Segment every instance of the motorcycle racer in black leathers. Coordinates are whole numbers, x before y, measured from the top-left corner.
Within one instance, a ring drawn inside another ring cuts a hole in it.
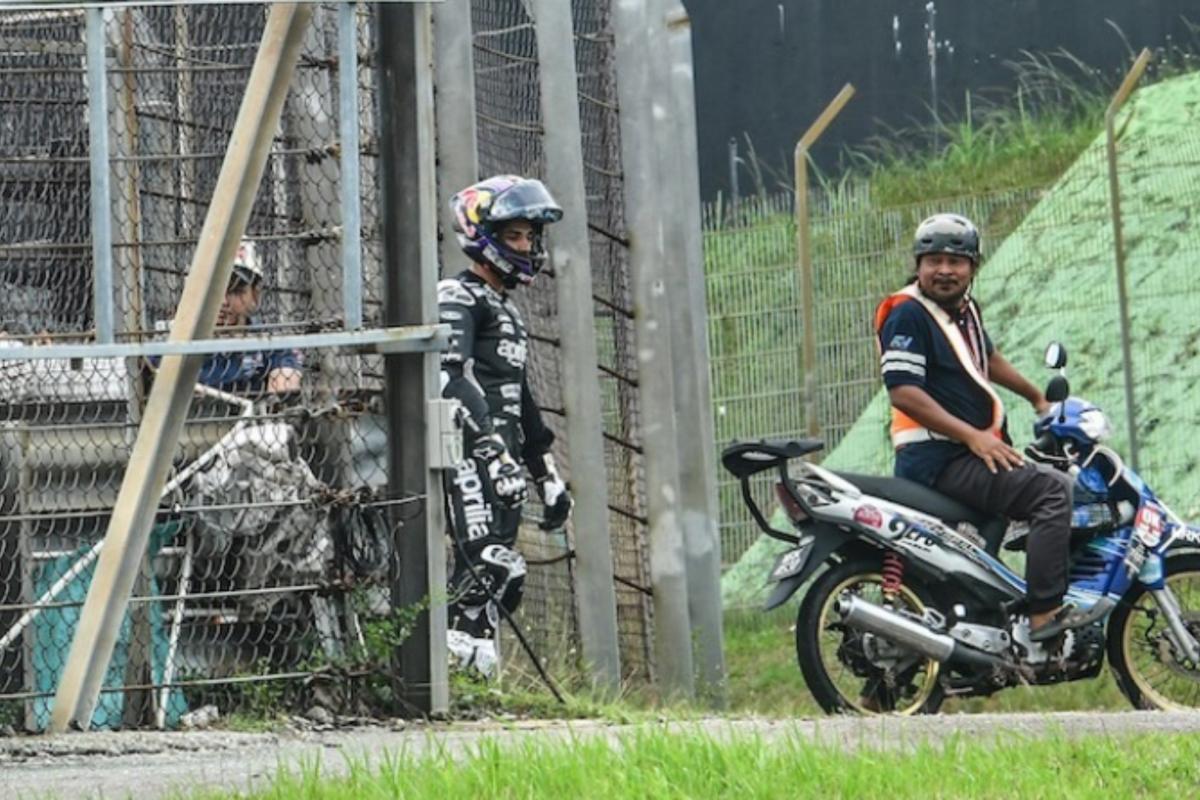
[[[494,661],[491,638],[498,623],[497,601],[511,613],[520,602],[526,566],[515,545],[527,489],[521,466],[529,467],[545,507],[544,530],[560,529],[568,519],[573,502],[549,452],[554,439],[530,390],[526,369],[529,347],[526,327],[508,292],[531,282],[545,261],[543,226],[560,220],[563,212],[540,181],[512,176],[495,176],[458,192],[451,201],[459,243],[473,262],[467,270],[438,284],[439,318],[451,327],[450,347],[442,356],[442,394],[461,403],[464,432],[464,458],[447,483],[455,558],[450,584],[450,643],[453,653],[487,673]]]

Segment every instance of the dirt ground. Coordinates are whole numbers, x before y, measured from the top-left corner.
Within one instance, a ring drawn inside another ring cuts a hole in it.
[[[636,727],[587,721],[532,721],[505,723],[406,723],[338,729],[331,725],[298,727],[281,733],[236,733],[219,731],[78,733],[52,737],[0,737],[0,796],[7,798],[133,798],[149,800],[166,796],[172,789],[206,786],[244,789],[268,781],[280,764],[295,765],[319,760],[324,770],[344,770],[347,758],[376,758],[385,751],[404,750],[415,755],[442,746],[452,753],[463,753],[486,737],[516,745],[531,738],[554,739],[603,736],[616,740]],[[659,723],[672,730],[701,730],[718,737],[752,733],[768,739],[791,736],[850,747],[869,746],[889,747],[937,740],[956,733],[973,737],[1057,733],[1072,736],[1094,733],[1127,735],[1150,731],[1193,733],[1200,731],[1200,713],[1127,712],[1050,714],[950,715],[905,719],[832,718],[813,720],[715,719]]]

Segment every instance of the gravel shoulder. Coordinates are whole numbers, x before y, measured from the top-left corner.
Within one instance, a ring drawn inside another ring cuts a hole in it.
[[[716,718],[637,725],[617,725],[591,721],[526,721],[505,723],[404,724],[263,734],[202,731],[175,733],[141,732],[96,732],[47,737],[12,737],[0,739],[0,796],[7,798],[162,798],[177,790],[205,786],[243,789],[268,782],[279,766],[319,762],[325,771],[342,771],[349,759],[376,759],[387,750],[420,754],[436,748],[460,755],[487,738],[515,746],[532,739],[569,741],[577,737],[606,737],[615,741],[640,729],[653,728],[704,732],[714,736],[758,735],[766,739],[794,737],[851,748],[911,746],[952,736],[981,737],[1106,734],[1131,735],[1148,732],[1200,733],[1200,713],[1125,712],[1095,713],[945,715],[910,719],[886,718],[840,718],[785,720]]]

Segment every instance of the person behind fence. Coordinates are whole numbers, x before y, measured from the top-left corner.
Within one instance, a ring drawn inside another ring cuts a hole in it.
[[[546,509],[540,526],[546,530],[562,529],[569,517],[573,502],[549,452],[555,437],[545,423],[530,388],[527,372],[528,347],[527,328],[509,293],[531,283],[545,262],[544,227],[561,219],[562,211],[541,181],[508,175],[489,178],[458,192],[451,201],[458,241],[472,263],[465,271],[438,284],[439,320],[451,326],[450,348],[443,353],[441,375],[444,397],[458,400],[462,409],[465,457],[447,483],[455,559],[449,587],[450,647],[455,656],[488,675],[496,661],[492,640],[499,618],[498,603],[511,613],[520,603],[526,565],[515,545],[527,488],[521,465],[528,468]]]
[[[264,393],[279,394],[298,391],[301,385],[302,354],[295,350],[260,350],[248,352],[217,353],[208,357],[202,366],[198,382],[220,390],[235,393],[260,394]],[[265,281],[263,266],[254,242],[244,240],[239,245],[216,325],[222,327],[252,328],[258,323],[254,315],[261,305]]]
[[[1032,640],[1049,640],[1080,621],[1071,607],[1062,605],[1066,588],[1072,500],[1070,484],[1059,476],[1024,460],[1007,435],[1003,404],[992,382],[1019,394],[1042,415],[1051,407],[1040,390],[1022,375],[998,352],[984,327],[979,305],[969,293],[980,264],[980,236],[974,224],[960,215],[942,213],[924,220],[917,228],[914,242],[915,274],[904,288],[884,300],[876,310],[875,325],[881,352],[881,370],[892,407],[891,437],[896,451],[895,474],[924,484],[983,512],[1030,522],[1027,550],[1027,598]]]

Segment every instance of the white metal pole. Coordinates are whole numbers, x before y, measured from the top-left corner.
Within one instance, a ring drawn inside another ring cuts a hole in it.
[[[675,213],[674,203],[666,200],[660,140],[655,134],[669,113],[655,83],[665,80],[665,59],[651,51],[659,41],[655,29],[663,23],[642,0],[615,0],[612,7],[625,198],[625,214],[635,308],[639,391],[649,524],[649,560],[653,591],[655,659],[658,684],[664,699],[688,699],[694,695],[692,644],[687,595],[686,560],[680,516],[679,475],[670,324],[674,300],[665,266],[664,214]]]
[[[669,60],[669,80],[663,87],[668,115],[664,128],[669,140],[663,162],[674,167],[675,212],[667,217],[669,252],[665,262],[678,302],[672,303],[671,332],[680,471],[681,517],[685,547],[689,614],[694,633],[698,696],[717,709],[727,703],[720,582],[720,547],[716,497],[716,462],[711,395],[697,141],[691,28],[687,13],[677,0],[657,0],[663,11],[666,47],[662,48]]]
[[[448,200],[455,192],[479,180],[472,26],[470,0],[445,0],[433,6],[433,20],[435,49],[434,64],[436,88],[435,103],[437,153],[438,213],[442,235],[440,247],[441,275],[451,275],[467,263],[454,234]]]
[[[604,443],[590,254],[573,28],[570,5],[557,0],[533,0],[532,11],[536,28],[542,110],[547,178],[551,190],[564,209],[564,219],[552,228],[550,255],[558,298],[563,400],[565,405],[571,484],[576,504],[574,512],[574,547],[578,557],[577,605],[584,660],[594,683],[614,692],[620,685],[620,662]]]

